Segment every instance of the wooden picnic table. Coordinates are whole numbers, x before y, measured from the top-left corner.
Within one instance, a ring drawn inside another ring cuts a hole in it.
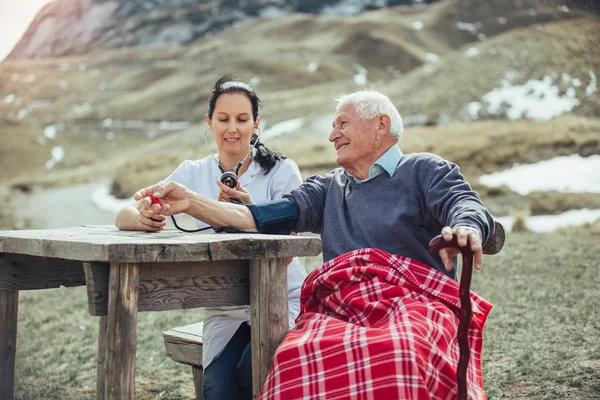
[[[321,251],[321,240],[315,237],[250,234],[192,234],[170,229],[157,233],[121,231],[111,226],[84,226],[62,229],[0,231],[0,399],[14,399],[14,375],[19,291],[87,285],[89,314],[99,317],[97,380],[97,399],[134,399],[137,311],[160,311],[187,308],[251,304],[252,363],[254,399],[258,395],[265,380],[275,351],[288,329],[286,257],[318,255]]]

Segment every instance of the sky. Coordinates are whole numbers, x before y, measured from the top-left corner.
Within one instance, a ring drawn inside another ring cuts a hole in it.
[[[0,0],[0,60],[3,60],[17,43],[35,16],[41,8],[52,0]]]

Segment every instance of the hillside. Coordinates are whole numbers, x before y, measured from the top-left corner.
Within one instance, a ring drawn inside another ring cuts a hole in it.
[[[113,48],[91,47],[89,54],[9,60],[0,63],[0,165],[0,183],[26,190],[37,183],[50,186],[89,182],[102,177],[114,178],[114,194],[127,197],[138,187],[165,177],[182,159],[203,157],[206,153],[202,135],[209,91],[217,77],[233,73],[252,82],[264,102],[261,115],[265,130],[280,122],[301,117],[301,123],[279,137],[264,140],[297,161],[306,175],[334,167],[332,151],[325,138],[330,128],[334,97],[366,86],[379,88],[396,103],[409,130],[400,145],[404,151],[433,151],[459,163],[469,179],[499,213],[509,212],[513,204],[529,203],[534,213],[554,213],[574,207],[598,207],[592,196],[532,195],[526,200],[509,190],[489,190],[476,184],[479,175],[517,163],[534,162],[562,154],[600,155],[600,99],[596,75],[600,68],[600,17],[582,8],[559,7],[552,1],[523,0],[508,7],[501,1],[444,0],[434,4],[383,8],[349,17],[294,12],[275,20],[259,16],[197,40],[184,43]],[[156,1],[156,10],[174,4]],[[22,43],[33,43],[25,34]]]

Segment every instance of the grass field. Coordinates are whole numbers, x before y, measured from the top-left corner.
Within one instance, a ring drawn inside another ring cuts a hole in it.
[[[472,289],[494,304],[484,335],[483,367],[485,388],[490,399],[596,399],[600,397],[600,326],[600,269],[597,256],[600,245],[600,229],[563,232],[552,234],[514,233],[509,235],[504,250],[496,256],[487,256],[483,271],[474,275]],[[87,313],[85,288],[63,288],[20,293],[16,380],[17,399],[95,399],[95,361],[98,320]],[[174,362],[166,357],[161,332],[169,328],[198,321],[201,316],[198,310],[140,313],[138,321],[138,338],[136,395],[138,399],[193,399],[193,386],[190,368]],[[306,259],[307,269],[313,269],[320,263],[318,258]]]

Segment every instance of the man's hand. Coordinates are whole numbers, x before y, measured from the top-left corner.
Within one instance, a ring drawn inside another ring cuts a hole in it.
[[[469,243],[474,255],[473,263],[476,270],[480,270],[483,262],[483,254],[480,233],[476,229],[468,227],[460,226],[453,228],[447,226],[442,229],[441,233],[444,240],[451,241],[456,234],[458,245],[464,247]],[[452,268],[452,258],[461,252],[460,250],[455,248],[445,248],[440,250],[439,254],[446,270],[451,272]]]
[[[187,188],[184,186],[174,182],[169,182],[163,185],[157,184],[142,189],[135,193],[134,198],[136,200],[142,200],[145,208],[153,210],[155,213],[168,216],[188,211],[190,204],[190,194]],[[154,204],[153,205],[148,195],[152,194],[161,201],[162,205]]]

